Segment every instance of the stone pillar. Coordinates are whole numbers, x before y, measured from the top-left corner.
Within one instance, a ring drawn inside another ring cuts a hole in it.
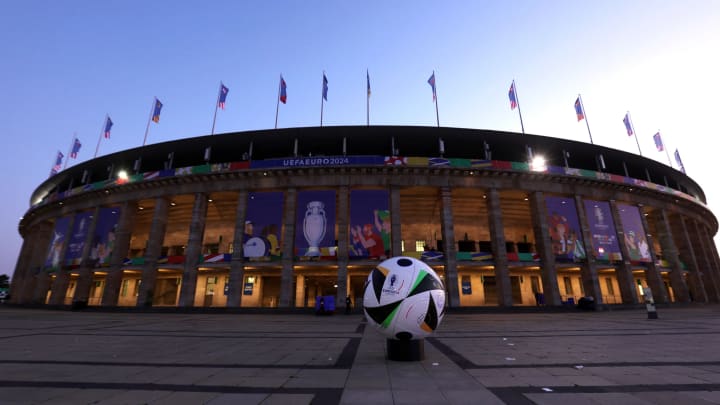
[[[668,261],[671,270],[669,274],[670,282],[672,288],[677,302],[686,303],[690,301],[689,296],[688,289],[684,279],[678,252],[673,237],[669,221],[668,214],[665,209],[659,209],[656,221],[656,228],[658,232],[658,238],[662,248],[664,259]]]
[[[125,259],[129,251],[132,232],[138,209],[138,205],[137,201],[127,201],[119,208],[120,213],[115,234],[115,243],[111,255],[102,298],[101,305],[105,307],[113,307],[117,306],[123,273],[122,266]]]
[[[146,249],[145,254],[144,263],[142,269],[142,277],[137,304],[138,307],[151,307],[153,304],[157,274],[157,263],[162,250],[167,224],[169,205],[169,199],[162,197],[155,199],[155,207]]]
[[[700,224],[697,220],[694,220],[694,226],[701,251],[704,264],[702,274],[705,281],[704,285],[710,302],[716,303],[720,302],[720,281],[717,270],[717,265],[713,258],[713,250],[714,242],[709,237],[707,233],[707,229]]]
[[[617,266],[615,272],[617,277],[623,304],[638,304],[639,300],[636,286],[632,272],[632,267],[629,253],[624,236],[624,230],[616,201],[610,200],[610,208],[611,214],[616,230],[616,235],[623,259],[621,264]]]
[[[506,240],[504,234],[504,229],[499,192],[496,188],[487,189],[487,206],[490,236],[492,249],[495,263],[494,268],[498,293],[498,305],[502,307],[509,307],[513,305],[512,300],[512,296],[511,283],[509,273],[506,245]]]
[[[336,309],[345,311],[346,303],[346,298],[348,294],[347,279],[349,255],[348,254],[348,249],[349,209],[349,186],[340,186],[338,192],[338,199],[337,222],[338,231],[337,240],[337,251],[338,269],[337,280],[336,301]]]
[[[203,193],[196,193],[193,207],[188,239],[185,251],[185,261],[180,294],[179,307],[194,307],[195,297],[197,286],[198,266],[201,261],[202,244],[205,228],[208,203],[208,196]]]
[[[281,278],[281,287],[279,303],[279,307],[284,308],[290,308],[293,302],[293,296],[292,286],[293,282],[294,242],[295,230],[296,226],[295,219],[297,200],[297,190],[293,187],[287,189],[285,201],[285,211],[283,221],[285,225],[283,240],[284,245],[283,248]]]
[[[400,186],[391,186],[390,191],[391,236],[392,243],[391,256],[398,256],[402,255],[402,245],[401,222],[401,211],[400,190]]]
[[[548,217],[543,192],[534,192],[530,194],[530,206],[533,229],[538,254],[540,255],[541,275],[545,300],[546,305],[557,306],[562,305],[558,282],[555,258],[550,239],[547,218]]]
[[[64,304],[64,300],[70,280],[70,273],[69,266],[66,265],[66,259],[65,259],[69,245],[74,230],[76,214],[71,214],[70,219],[63,243],[60,255],[60,261],[59,268],[55,269],[55,280],[53,280],[51,292],[48,304],[57,306]]]
[[[305,307],[306,303],[305,298],[305,277],[302,275],[298,275],[294,278],[296,279],[295,297],[295,305],[297,308],[301,308]],[[343,303],[345,302],[343,297]]]
[[[452,203],[452,195],[450,187],[440,187],[439,191],[441,200],[441,233],[443,241],[445,274],[445,285],[448,295],[448,306],[454,308],[460,306],[459,283],[457,269],[457,249],[456,240],[454,234],[454,229]]]
[[[25,275],[18,298],[12,297],[13,301],[23,304],[32,303],[41,303],[36,298],[36,292],[38,284],[45,283],[44,292],[46,295],[49,282],[49,275],[44,269],[44,264],[48,254],[49,245],[52,237],[53,227],[52,223],[47,221],[33,227],[33,235],[31,241],[30,256],[28,260],[28,267],[25,271]],[[42,303],[44,303],[44,294],[43,299]]]
[[[593,249],[593,241],[585,210],[584,202],[582,198],[576,195],[574,199],[576,209],[579,223],[581,230],[582,238],[586,253],[586,260],[581,265],[581,276],[583,284],[583,288],[586,296],[592,296],[596,305],[600,305],[604,303],[598,275],[596,261],[594,255],[590,253]]]
[[[685,244],[689,263],[688,276],[690,280],[689,287],[693,297],[694,301],[705,303],[708,303],[708,296],[703,281],[703,277],[695,252],[687,227],[684,217],[678,213],[679,222],[681,226],[681,236],[684,240],[684,246]],[[707,286],[710,287],[711,283]]]
[[[236,211],[233,245],[233,250],[230,267],[230,271],[228,283],[227,307],[240,307],[242,299],[244,279],[244,271],[243,240],[247,210],[248,191],[244,190],[240,190],[238,196]],[[281,242],[287,245],[287,240]]]
[[[72,301],[75,302],[88,304],[90,290],[92,286],[93,276],[93,272],[91,271],[95,264],[93,260],[90,259],[90,255],[95,237],[97,223],[100,216],[100,208],[98,205],[93,212],[92,216],[92,220],[90,223],[81,254],[80,266],[78,270],[79,274],[75,291]]]
[[[23,304],[25,299],[24,288],[25,283],[30,281],[34,276],[31,266],[34,248],[36,244],[36,240],[39,236],[39,232],[42,227],[36,225],[26,231],[23,237],[23,243],[19,253],[14,272],[13,271],[10,287],[10,302]]]
[[[646,269],[645,274],[648,285],[652,290],[655,303],[659,303],[664,304],[669,303],[669,298],[668,293],[659,270],[656,265],[657,257],[654,247],[654,236],[650,234],[645,212],[644,211],[642,205],[640,205],[640,216],[644,234],[648,244],[651,260],[649,263],[645,263]]]

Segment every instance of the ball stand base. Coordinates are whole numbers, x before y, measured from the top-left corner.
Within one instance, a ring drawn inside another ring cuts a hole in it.
[[[403,340],[387,339],[387,359],[395,361],[419,361],[424,360],[425,356],[424,347],[424,339],[414,340]]]

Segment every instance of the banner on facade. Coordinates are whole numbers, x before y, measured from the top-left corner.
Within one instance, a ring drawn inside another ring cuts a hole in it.
[[[389,192],[385,190],[352,190],[350,194],[350,227],[348,249],[349,247],[349,257],[357,259],[363,258],[382,259],[389,257],[391,248],[391,227],[389,205]]]
[[[297,193],[297,211],[295,227],[295,256],[307,259],[319,258],[328,259],[336,258],[335,226],[336,212],[336,190],[317,190],[315,191],[301,191]]]
[[[557,261],[572,261],[581,260],[586,258],[586,253],[578,218],[575,203],[572,198],[546,196],[545,200],[548,214],[548,230],[553,252]]]
[[[621,260],[622,257],[617,239],[617,234],[612,217],[609,203],[604,201],[584,200],[586,215],[592,238],[593,252],[596,258],[600,260]]]
[[[246,219],[243,240],[243,255],[252,260],[272,260],[281,258],[281,236],[284,196],[284,192],[252,192],[248,194]]]
[[[639,209],[637,206],[622,204],[618,204],[618,208],[624,234],[624,239],[629,255],[630,261],[651,262],[651,258],[650,251],[643,227]]]
[[[56,220],[54,230],[51,236],[45,263],[45,267],[59,268],[61,264],[61,259],[62,249],[66,236],[69,231],[70,217],[66,216]]]
[[[117,226],[120,215],[120,208],[113,207],[111,208],[101,208],[99,211],[99,216],[97,220],[91,248],[90,258],[94,261],[96,266],[105,266],[109,265],[111,255],[113,251],[116,237]]]
[[[66,251],[65,260],[65,265],[79,265],[82,258],[82,252],[92,219],[92,212],[83,212],[76,214],[72,229],[73,228],[68,241],[68,246]]]

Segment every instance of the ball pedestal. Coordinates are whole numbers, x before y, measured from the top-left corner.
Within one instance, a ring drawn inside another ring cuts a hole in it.
[[[408,340],[387,339],[387,356],[389,360],[398,361],[419,361],[424,360],[425,356],[424,347],[424,339]]]

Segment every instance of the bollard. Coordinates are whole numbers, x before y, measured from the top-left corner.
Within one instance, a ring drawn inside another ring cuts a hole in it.
[[[647,313],[648,319],[658,319],[658,317],[651,290],[649,287],[643,287],[643,294],[645,298]]]

